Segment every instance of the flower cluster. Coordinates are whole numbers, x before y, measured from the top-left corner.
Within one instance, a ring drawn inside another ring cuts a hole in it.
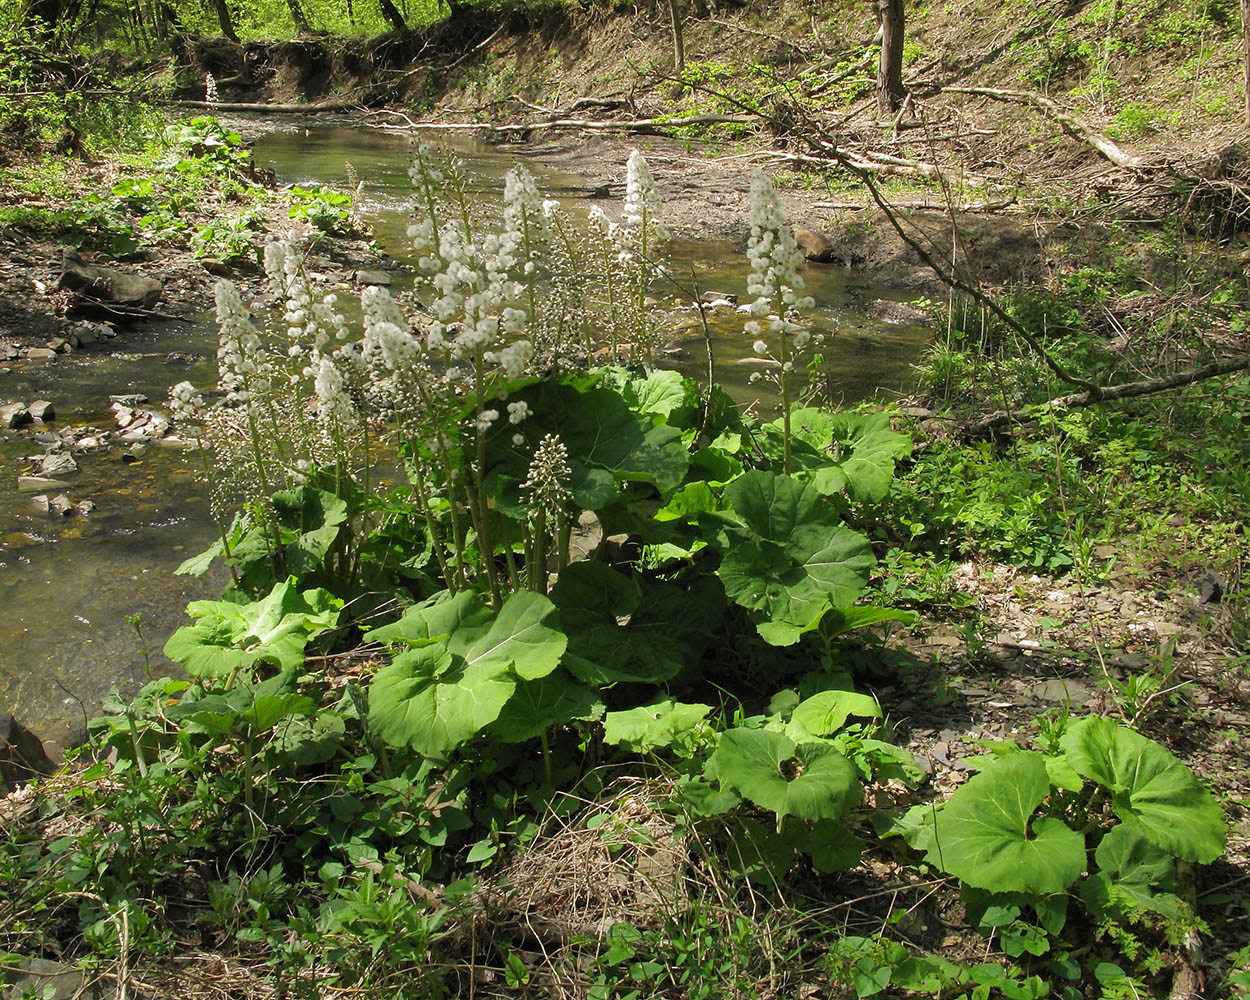
[[[201,424],[207,411],[205,402],[202,396],[189,381],[183,381],[174,386],[170,391],[169,406],[171,415],[175,421],[188,424]]]
[[[572,500],[572,494],[565,484],[571,475],[571,470],[568,464],[568,451],[558,435],[548,434],[543,437],[535,451],[522,489],[526,504],[532,516],[541,519],[549,518],[567,508]]]
[[[748,308],[754,318],[744,325],[745,334],[756,338],[752,349],[759,355],[769,354],[770,345],[762,336],[764,328],[759,320],[766,317],[769,331],[778,337],[778,350],[785,374],[793,368],[792,354],[803,350],[811,340],[810,332],[794,321],[799,311],[814,307],[813,298],[801,294],[805,284],[798,272],[803,260],[790,228],[786,226],[779,199],[768,176],[758,168],[753,175],[750,190],[750,212],[751,230],[747,254],[751,267],[747,292],[756,297]]]
[[[218,92],[217,83],[212,73],[206,73],[205,78],[205,102],[207,106],[207,111],[211,115],[216,113],[218,102]]]
[[[262,395],[269,390],[273,367],[261,346],[261,340],[251,320],[250,312],[242,300],[236,285],[225,279],[220,279],[215,286],[216,316],[219,328],[219,347],[217,353],[220,383],[228,401],[251,406],[258,394]]]

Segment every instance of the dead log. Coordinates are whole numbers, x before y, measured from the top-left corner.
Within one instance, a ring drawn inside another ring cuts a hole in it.
[[[1022,423],[1035,420],[1051,411],[1079,408],[1099,403],[1144,396],[1186,386],[1207,379],[1250,369],[1250,357],[1243,356],[1209,364],[1174,374],[1056,397],[1044,403],[1014,411],[1002,410],[986,415],[964,426],[963,433],[970,437],[982,436],[989,431],[1013,423]]]
[[[1144,163],[1140,156],[1127,152],[1103,135],[1073,116],[1051,99],[1032,92],[1004,89],[977,87],[943,87],[943,91],[949,93],[960,93],[1031,105],[1046,114],[1058,123],[1073,137],[1088,144],[1112,163],[1125,169],[1139,169]]]

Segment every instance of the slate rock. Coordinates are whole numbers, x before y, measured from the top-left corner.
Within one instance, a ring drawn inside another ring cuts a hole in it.
[[[27,411],[34,420],[47,423],[56,419],[55,409],[52,403],[46,400],[36,400],[27,406]]]
[[[54,361],[57,356],[56,351],[46,348],[30,348],[25,355],[28,361],[36,363],[46,363]]]
[[[799,227],[794,229],[794,236],[797,246],[807,260],[822,263],[834,262],[837,258],[837,252],[830,240],[822,234],[806,228]]]
[[[40,739],[10,713],[0,713],[0,787],[7,792],[33,777],[51,774],[56,768],[56,762],[49,757]]]
[[[355,271],[353,277],[358,284],[377,286],[390,286],[392,283],[392,276],[388,271],[373,269],[362,269]]]
[[[73,292],[83,300],[132,309],[151,309],[161,297],[163,286],[160,281],[118,269],[88,262],[74,251],[65,251],[59,287]]]
[[[33,419],[24,403],[10,403],[0,406],[0,426],[11,428],[18,428],[31,423]]]
[[[66,494],[57,494],[49,500],[49,512],[65,517],[69,516],[77,512],[76,507]]]
[[[56,479],[35,475],[19,475],[17,479],[17,487],[20,492],[36,492],[50,490],[57,490],[66,488],[69,484]]]
[[[37,461],[38,471],[40,475],[47,477],[53,477],[75,473],[80,470],[77,464],[70,454],[62,452],[54,452],[43,456]]]

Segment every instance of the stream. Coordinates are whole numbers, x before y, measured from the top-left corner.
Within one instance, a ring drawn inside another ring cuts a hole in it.
[[[222,567],[199,579],[172,575],[181,560],[207,547],[216,536],[196,455],[151,444],[136,462],[123,462],[120,449],[77,456],[81,471],[71,477],[69,496],[97,504],[90,516],[63,517],[43,512],[13,485],[25,457],[41,451],[38,443],[6,431],[0,442],[9,487],[0,494],[0,710],[8,710],[54,745],[65,747],[82,740],[86,722],[112,685],[132,694],[151,670],[157,677],[170,668],[160,650],[171,631],[187,621],[184,608],[189,600],[218,597],[228,577]],[[170,386],[187,379],[202,388],[216,384],[216,331],[208,317],[197,323],[152,324],[127,331],[115,341],[42,365],[19,361],[0,380],[0,397],[51,401],[57,409],[54,429],[82,425],[112,429],[109,395],[141,393],[163,411]],[[348,161],[366,182],[355,208],[373,228],[381,251],[405,261],[410,156],[408,136],[359,127],[305,129],[301,127],[268,132],[255,142],[255,162],[275,170],[279,183],[347,187]],[[808,291],[818,303],[812,331],[832,334],[823,350],[828,387],[844,404],[907,388],[911,365],[931,339],[929,331],[871,320],[862,311],[873,298],[904,299],[856,274],[832,266],[810,265],[804,273]],[[748,265],[741,247],[725,242],[675,242],[670,249],[678,281],[695,271],[701,289],[732,293],[746,300]],[[719,381],[744,403],[756,398],[750,382],[750,342],[741,333],[743,318],[727,310],[710,314]],[[474,197],[500,199],[504,175],[518,160],[517,152],[496,150],[466,138],[448,139],[467,167]],[[545,197],[558,198],[576,219],[594,204],[586,180],[527,160]],[[705,347],[692,310],[671,305],[679,355],[673,363],[695,377],[706,375]],[[601,202],[607,212],[619,211],[619,199]]]

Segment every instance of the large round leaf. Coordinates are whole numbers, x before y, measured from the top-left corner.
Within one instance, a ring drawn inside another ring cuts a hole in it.
[[[725,494],[743,528],[741,539],[726,552],[718,572],[728,597],[751,611],[762,638],[775,645],[788,645],[816,626],[830,608],[848,608],[861,594],[874,559],[867,539],[841,524],[835,509],[811,486],[766,471],[747,472],[728,487]]]
[[[1051,788],[1043,758],[1039,753],[1017,752],[991,761],[982,771],[957,790],[935,817],[933,841],[925,860],[974,887],[998,891],[1046,894],[1064,891],[1078,879],[1085,867],[1084,837],[1051,817],[1038,820],[1029,830],[1029,818],[1048,795]]]
[[[1113,807],[1123,822],[1135,824],[1147,838],[1177,858],[1207,864],[1223,854],[1227,831],[1222,811],[1210,793],[1198,781],[1191,771],[1161,745],[1108,719],[1092,716],[1070,723],[1060,742],[1069,761],[1078,773],[1107,787],[1113,793]]]
[[[369,727],[388,743],[397,746],[408,745],[425,756],[440,757],[475,735],[497,718],[516,687],[515,677],[506,672],[501,674],[488,665],[466,666],[464,660],[439,645],[427,645],[408,651],[377,673],[369,689]]]
[[[749,800],[782,816],[791,815],[810,820],[839,818],[859,803],[862,791],[854,765],[826,742],[809,742],[796,744],[781,733],[760,729],[738,728],[724,733],[710,763],[716,776],[722,784],[733,788]]]

